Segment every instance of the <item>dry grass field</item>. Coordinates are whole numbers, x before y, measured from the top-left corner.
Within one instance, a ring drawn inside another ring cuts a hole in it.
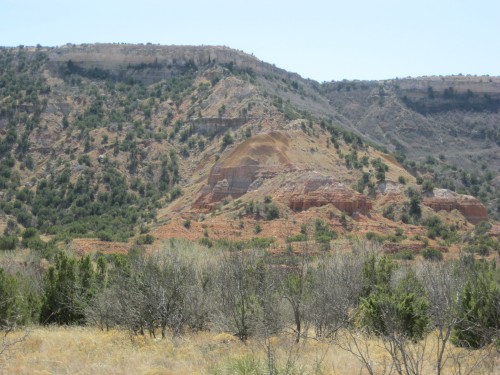
[[[8,374],[170,374],[341,374],[368,374],[366,370],[352,354],[332,344],[310,339],[296,346],[287,336],[273,337],[269,342],[254,340],[244,344],[230,335],[205,332],[185,335],[177,338],[157,339],[138,337],[133,342],[125,331],[114,330],[107,332],[92,328],[66,327],[32,328],[26,339],[1,357],[1,373]],[[471,352],[454,348],[448,354],[444,374],[500,374],[500,354],[493,349]],[[391,374],[391,362],[380,344],[373,340],[367,342],[360,340],[361,347],[367,350],[375,374]],[[433,364],[435,350],[431,334],[425,348],[422,374],[436,374]],[[271,373],[268,366],[271,362],[275,364]]]

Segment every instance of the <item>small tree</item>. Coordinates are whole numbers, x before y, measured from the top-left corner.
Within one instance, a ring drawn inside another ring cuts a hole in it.
[[[379,338],[383,347],[391,357],[395,371],[399,374],[422,374],[424,347],[413,345],[423,338],[427,332],[428,326],[428,303],[425,297],[425,291],[412,270],[398,269],[393,261],[387,257],[372,252],[364,259],[361,296],[356,318],[358,332]],[[365,341],[354,334],[350,333],[346,342],[339,344],[344,349],[351,353],[363,364],[370,374],[374,374],[373,362],[370,358],[370,351]]]
[[[81,324],[85,322],[85,310],[93,297],[96,289],[95,280],[95,273],[89,257],[85,257],[78,261],[65,255],[62,251],[56,257],[55,265],[50,267],[45,277],[45,288],[44,297],[41,309],[40,320],[41,324]]]
[[[307,317],[311,296],[312,280],[309,271],[308,256],[306,250],[298,259],[292,252],[288,261],[288,268],[281,275],[281,289],[283,294],[283,298],[287,301],[292,312],[295,336],[295,342],[298,343],[304,332],[307,332],[307,323],[309,323]]]
[[[45,294],[41,310],[40,320],[42,324],[49,324],[53,323],[62,324],[66,324],[83,323],[84,319],[83,311],[80,307],[79,290],[77,276],[77,268],[76,261],[68,257],[63,253],[59,253],[56,257],[56,261],[54,266],[50,267],[45,277]]]
[[[25,324],[29,322],[32,314],[30,310],[34,308],[36,303],[26,291],[22,289],[18,278],[11,275],[0,268],[0,364],[4,354],[8,351],[15,345],[26,339],[27,332],[16,337],[10,334],[17,329],[19,324]]]
[[[234,333],[241,341],[245,341],[251,336],[257,334],[265,316],[264,312],[269,306],[264,307],[263,303],[267,300],[263,297],[267,291],[268,286],[265,275],[265,267],[259,254],[247,252],[225,253],[216,274],[214,289],[215,311],[212,317],[212,322],[224,329]]]
[[[224,148],[234,143],[234,139],[230,132],[226,132],[224,136],[222,142],[222,147]]]
[[[421,255],[422,255],[424,259],[432,261],[441,261],[443,258],[442,252],[438,250],[433,248],[426,248],[421,251]]]
[[[500,328],[500,291],[495,281],[494,270],[494,264],[475,262],[472,257],[467,268],[467,280],[462,291],[461,302],[459,309],[460,320],[454,328],[452,339],[453,343],[458,346],[476,349],[480,348],[499,338]]]
[[[428,180],[424,180],[423,184],[422,185],[422,192],[425,194],[432,194],[434,189],[434,185],[432,181]]]
[[[459,307],[461,303],[461,298],[466,276],[462,263],[426,262],[419,268],[419,279],[426,289],[426,293],[429,303],[429,314],[431,327],[437,331],[436,340],[437,344],[436,357],[436,371],[437,375],[441,374],[446,361],[445,350],[449,342],[452,332],[462,319],[459,313]]]
[[[429,324],[428,309],[428,302],[424,294],[424,290],[413,271],[405,270],[401,278],[396,284],[387,288],[382,285],[367,297],[361,300],[360,311],[361,324],[371,333],[381,338],[385,349],[390,355],[398,374],[421,374],[423,362],[423,349],[419,350],[411,349],[411,345],[423,339],[428,329]]]
[[[360,283],[362,276],[363,259],[353,254],[334,254],[322,258],[312,274],[311,296],[312,301],[310,305],[308,314],[311,320],[314,325],[317,336],[330,339],[334,339],[340,329],[351,327],[353,317],[351,312],[357,307],[362,289],[362,283]]]

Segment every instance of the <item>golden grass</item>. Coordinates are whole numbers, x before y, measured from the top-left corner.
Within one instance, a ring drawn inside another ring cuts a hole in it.
[[[267,374],[268,359],[265,342],[253,339],[245,345],[229,334],[219,334],[207,332],[188,334],[178,338],[154,339],[147,337],[138,337],[132,343],[127,332],[114,330],[107,332],[93,328],[71,327],[58,327],[42,328],[36,327],[31,330],[27,339],[3,356],[0,370],[6,374],[136,374],[158,375],[185,374]],[[272,338],[271,345],[277,368],[283,373],[288,368],[288,374],[367,374],[360,362],[351,354],[334,345],[314,340],[308,340],[296,346],[291,338],[284,335]],[[454,374],[459,361],[463,370],[472,369],[471,374],[495,374],[500,368],[500,360],[497,352],[489,352],[488,358],[475,368],[471,367],[487,352],[468,352],[454,347],[449,353],[457,357],[455,362],[450,356],[444,374]],[[375,373],[381,374],[390,367],[391,361],[378,342],[370,339],[367,343]],[[426,348],[423,374],[435,373],[433,366],[434,354],[431,337]]]

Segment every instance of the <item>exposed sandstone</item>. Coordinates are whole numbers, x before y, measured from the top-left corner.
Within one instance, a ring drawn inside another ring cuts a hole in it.
[[[257,189],[268,180],[280,176],[280,182],[273,183],[273,196],[279,201],[287,205],[294,211],[303,211],[313,207],[319,207],[330,204],[350,215],[357,213],[367,214],[372,206],[369,198],[354,191],[340,182],[338,177],[333,177],[336,168],[325,169],[321,170],[322,165],[332,165],[328,159],[319,159],[324,157],[312,152],[306,146],[298,144],[289,134],[282,132],[272,132],[257,135],[239,145],[213,167],[210,173],[207,185],[203,187],[198,198],[194,201],[193,208],[206,210],[211,209],[214,203],[219,202],[228,197],[235,199],[249,192]],[[282,176],[288,176],[284,181]]]
[[[292,210],[297,211],[303,211],[313,207],[318,207],[331,204],[340,210],[350,215],[357,213],[368,213],[372,206],[370,201],[367,197],[352,190],[340,183],[335,181],[333,177],[313,173],[309,173],[295,182],[289,198],[289,205]]]
[[[433,195],[423,199],[423,204],[431,208],[435,211],[445,210],[449,212],[455,209],[459,211],[468,221],[474,224],[479,223],[477,222],[488,220],[488,215],[486,207],[477,199],[468,195],[461,195],[446,189],[434,189]]]
[[[179,71],[189,68],[217,63],[225,65],[230,69],[237,67],[241,69],[249,69],[258,73],[272,73],[286,77],[293,77],[300,78],[296,73],[289,73],[270,64],[261,61],[255,57],[227,47],[219,46],[163,46],[150,44],[144,45],[122,44],[90,44],[76,45],[68,44],[49,52],[49,59],[56,69],[71,60],[75,64],[85,69],[103,69],[108,71],[117,78],[130,78],[150,84],[167,79]]]
[[[196,132],[206,135],[211,136],[220,133],[229,129],[234,129],[239,127],[246,123],[249,120],[246,118],[242,118],[238,117],[234,118],[218,117],[205,117],[201,118],[193,119],[191,122],[193,125]]]
[[[290,161],[286,154],[288,147],[289,136],[283,134],[278,132],[261,134],[250,139],[237,146],[227,157],[220,161],[212,168],[208,180],[208,185],[203,188],[200,195],[193,204],[193,208],[204,209],[210,208],[213,203],[220,201],[226,197],[238,198],[255,186],[255,182],[262,179],[271,178],[279,173],[285,173],[295,169],[294,165]]]

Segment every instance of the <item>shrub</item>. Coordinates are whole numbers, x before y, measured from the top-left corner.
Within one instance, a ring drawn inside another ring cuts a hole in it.
[[[395,235],[398,237],[404,237],[404,232],[402,228],[397,228],[395,231]]]
[[[316,219],[315,226],[315,237],[317,242],[320,243],[329,243],[331,239],[335,239],[338,237],[337,236],[336,232],[332,231],[324,221],[320,219]]]
[[[176,186],[175,187],[174,186],[170,192],[169,201],[173,201],[174,200],[180,196],[182,195],[182,191],[181,191],[180,187]]]
[[[226,133],[223,138],[222,143],[223,148],[227,147],[229,145],[234,143],[234,141],[233,137],[230,133]]]
[[[394,258],[402,260],[412,260],[414,259],[414,255],[412,251],[407,249],[396,253],[395,255],[394,253]]]
[[[421,255],[422,255],[424,259],[431,261],[440,261],[443,259],[443,255],[442,254],[439,250],[432,248],[426,248],[421,251]]]
[[[147,234],[148,235],[143,235],[139,236],[136,240],[136,244],[139,245],[153,244],[154,240],[154,236]]]
[[[425,296],[423,287],[413,271],[409,271],[396,283],[391,282],[393,272],[397,267],[390,259],[383,257],[376,259],[372,257],[365,263],[363,271],[366,298],[362,298],[359,308],[360,316],[360,322],[369,332],[382,337],[385,341],[400,344],[399,338],[407,339],[415,342],[422,339],[427,331],[430,322],[428,312],[429,304]]]
[[[365,236],[367,240],[381,243],[384,241],[384,237],[383,236],[373,232],[367,232],[365,235]]]
[[[187,229],[190,229],[191,225],[191,220],[188,219],[183,222],[183,226]]]
[[[260,237],[253,237],[251,240],[247,241],[248,246],[249,248],[258,249],[267,249],[275,240],[274,238]]]
[[[476,253],[482,256],[488,256],[489,254],[489,248],[484,244],[483,243],[479,243],[479,244],[470,245],[465,248],[465,251],[471,253]]]
[[[279,210],[277,206],[273,203],[268,203],[264,205],[264,216],[266,220],[273,220],[279,218]]]
[[[109,242],[113,241],[113,234],[107,230],[102,230],[97,233],[97,236],[99,240]]]
[[[409,207],[409,214],[413,217],[417,219],[421,218],[421,209],[420,205],[421,201],[420,197],[418,195],[414,195],[410,198]]]
[[[207,247],[209,248],[213,247],[213,243],[210,239],[206,237],[201,237],[198,242],[202,245]]]
[[[227,239],[223,238],[217,239],[215,243],[216,247],[236,251],[240,251],[246,249],[267,249],[275,240],[274,238],[260,237],[255,237],[250,240],[246,240],[234,241]],[[202,239],[200,239],[201,244]]]
[[[89,155],[85,154],[82,154],[78,159],[78,163],[82,165],[91,166],[91,161]]]
[[[425,219],[422,223],[424,225],[428,228],[427,232],[427,236],[432,239],[439,237],[446,239],[450,237],[449,232],[449,228],[441,221],[439,217],[435,216],[430,217]]]
[[[378,182],[384,182],[385,180],[385,172],[382,170],[376,172],[376,178]]]
[[[486,221],[482,221],[475,225],[474,233],[477,235],[483,235],[487,233],[491,228],[492,227],[491,224]]]
[[[307,241],[307,235],[303,233],[301,233],[297,234],[291,235],[286,238],[286,242],[288,243],[295,242],[300,242]]]
[[[434,186],[433,182],[429,180],[425,180],[422,185],[422,191],[425,193],[432,193],[434,188]]]
[[[391,204],[383,208],[383,216],[386,218],[394,221],[395,219],[395,212],[394,214],[395,205],[393,204]]]
[[[36,228],[30,227],[28,228],[26,228],[22,233],[22,238],[25,239],[33,238],[33,237],[37,236],[38,232]]]
[[[451,340],[457,346],[476,349],[487,345],[496,339],[498,346],[498,328],[500,324],[500,317],[498,313],[498,306],[500,299],[500,292],[497,281],[495,283],[495,264],[484,262],[476,262],[472,259],[467,261],[468,273],[467,271],[468,279],[462,291],[461,298],[461,302],[458,312],[459,318],[458,323],[454,328]]]
[[[11,236],[15,235],[16,236],[20,234],[20,230],[17,224],[14,220],[10,219],[7,222],[7,224],[4,230],[4,235],[7,236]]]
[[[0,236],[0,250],[15,250],[18,242],[18,238],[15,236]]]

